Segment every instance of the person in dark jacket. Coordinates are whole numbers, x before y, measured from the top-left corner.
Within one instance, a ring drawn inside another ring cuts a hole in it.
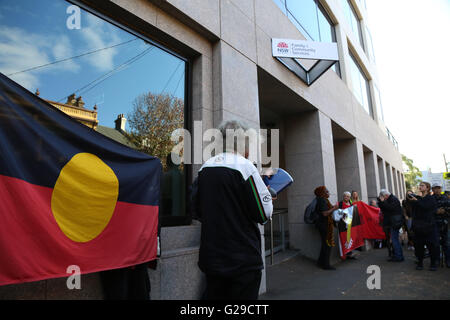
[[[411,190],[408,190],[406,194],[405,198],[402,202],[402,206],[405,219],[405,223],[403,227],[405,231],[406,229],[408,240],[408,250],[414,250],[413,239],[412,224],[413,208],[411,203],[409,199],[409,195],[413,193]]]
[[[432,186],[433,196],[436,201],[438,207],[436,212],[435,219],[438,231],[439,240],[442,247],[442,253],[446,266],[450,269],[450,248],[448,245],[448,219],[450,212],[450,202],[445,195],[442,195],[442,188],[440,184],[435,184]]]
[[[201,223],[201,235],[198,267],[206,275],[206,289],[202,299],[211,300],[228,300],[233,299],[254,300],[258,298],[263,266],[261,246],[261,234],[257,223],[264,224],[270,220],[273,208],[272,197],[267,187],[264,183],[257,169],[248,158],[248,149],[243,156],[237,152],[239,149],[235,143],[235,147],[227,146],[226,152],[216,155],[205,162],[199,171],[197,181],[196,193],[194,197],[196,211]],[[238,136],[238,142],[245,138],[238,134],[241,128],[243,133],[248,130],[247,125],[237,121],[225,121],[219,128],[226,144],[227,130],[234,130]]]
[[[317,204],[316,209],[318,213],[318,219],[316,225],[319,231],[321,239],[321,249],[317,264],[320,267],[325,270],[335,270],[335,268],[330,265],[330,257],[331,249],[334,245],[334,227],[333,223],[332,216],[333,211],[338,209],[339,205],[337,204],[333,206],[328,199],[330,195],[329,192],[325,186],[320,186],[315,189],[314,193],[317,198]]]
[[[393,249],[393,256],[387,261],[396,262],[400,262],[404,261],[403,251],[400,243],[399,236],[399,231],[401,227],[402,223],[403,216],[402,209],[399,199],[393,195],[385,189],[382,189],[380,192],[378,205],[383,213],[383,225],[388,227],[390,232]],[[397,223],[393,223],[400,220],[400,225]]]
[[[439,258],[439,248],[437,227],[435,221],[435,216],[437,209],[437,204],[435,198],[430,194],[431,188],[430,184],[427,182],[421,182],[418,189],[422,192],[422,197],[418,197],[410,196],[411,203],[413,204],[413,219],[412,228],[414,232],[414,243],[418,262],[416,270],[423,270],[424,248],[425,244],[430,252],[430,271],[436,271]]]

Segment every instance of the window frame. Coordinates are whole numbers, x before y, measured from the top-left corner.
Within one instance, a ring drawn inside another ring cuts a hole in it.
[[[167,53],[177,57],[185,63],[185,74],[184,79],[185,83],[184,90],[184,128],[190,132],[192,129],[192,116],[191,112],[192,90],[192,59],[189,58],[189,54],[185,55],[162,43],[168,43],[170,39],[161,39],[161,43],[154,39],[149,36],[144,30],[139,30],[128,17],[124,17],[117,17],[113,14],[105,14],[97,7],[99,4],[94,2],[79,0],[60,0],[73,4],[107,22],[133,35],[138,38],[148,42]],[[184,216],[162,216],[160,210],[158,222],[160,227],[181,226],[192,224],[192,213],[189,209],[188,201],[189,199],[190,186],[192,181],[192,164],[184,164],[185,180],[185,202],[186,204]],[[181,51],[188,48],[180,43]],[[162,193],[161,191],[160,202],[161,207]],[[130,12],[130,16],[137,17]],[[158,38],[157,34],[154,38]]]
[[[383,123],[385,122],[384,117],[384,112],[382,103],[381,98],[381,93],[377,85],[375,83],[374,85],[374,92],[376,107],[378,120],[382,121]]]
[[[364,71],[355,55],[351,50],[349,46],[348,52],[350,58],[356,66],[360,74],[366,83],[366,93],[369,111],[368,114],[374,120],[373,103],[371,96],[370,80],[369,78]],[[352,83],[355,79],[350,75]],[[361,105],[366,112],[368,111],[364,108],[364,105]],[[355,96],[355,94],[352,87],[352,92]],[[361,87],[361,82],[360,85]]]
[[[366,24],[365,26],[365,30],[367,46],[368,46],[366,53],[370,60],[374,63],[376,63],[375,51],[374,48],[373,43],[373,39],[370,30]]]
[[[358,34],[355,34],[358,40],[359,44],[365,53],[366,51],[364,40],[363,33],[362,34],[361,20],[357,13],[355,8],[352,3],[351,0],[342,0],[345,1],[349,9],[351,14],[356,21],[357,25]],[[354,23],[351,21],[347,21],[347,22],[350,26],[353,34],[354,32],[352,25]],[[346,10],[346,7],[342,9]]]
[[[317,5],[317,9],[320,10],[323,15],[330,25],[331,27],[332,32],[331,33],[333,42],[338,43],[337,38],[336,29],[336,25],[331,19],[329,14],[325,8],[320,2],[320,0],[313,0],[315,1]],[[342,78],[341,72],[340,63],[338,60],[334,65],[336,68],[335,73],[339,76],[337,77]],[[319,26],[319,34],[321,38],[320,28],[320,24]]]

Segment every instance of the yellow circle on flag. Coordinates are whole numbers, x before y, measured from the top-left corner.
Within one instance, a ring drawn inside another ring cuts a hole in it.
[[[98,157],[89,153],[78,153],[63,167],[55,184],[51,200],[51,208],[55,219],[62,232],[70,239],[77,242],[87,242],[97,237],[105,228],[113,215],[118,197],[119,183],[114,171]]]

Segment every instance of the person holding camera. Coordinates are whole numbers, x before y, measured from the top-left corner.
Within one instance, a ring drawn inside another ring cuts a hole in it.
[[[413,240],[412,225],[413,208],[411,203],[409,199],[409,195],[414,193],[410,190],[408,190],[406,194],[405,198],[402,202],[402,206],[405,220],[404,230],[406,230],[408,239],[408,250],[414,250]]]
[[[436,212],[435,219],[438,231],[439,239],[442,246],[442,253],[444,256],[446,266],[450,269],[450,249],[448,245],[448,218],[450,209],[449,202],[446,196],[442,195],[442,190],[441,185],[437,184],[433,184],[432,189],[433,193],[433,197],[435,198],[438,208]]]
[[[435,198],[431,194],[431,185],[427,182],[420,182],[419,189],[422,194],[422,197],[412,194],[407,195],[413,206],[413,216],[412,229],[414,233],[414,242],[416,253],[418,259],[417,270],[423,270],[424,246],[426,245],[430,252],[430,271],[436,271],[437,267],[437,263],[439,260],[439,247],[437,234],[437,226],[435,220],[435,216],[437,209],[437,204]]]
[[[390,232],[393,250],[393,256],[387,261],[394,262],[400,262],[404,261],[403,251],[400,243],[399,236],[399,231],[403,224],[403,217],[402,208],[399,199],[395,196],[385,189],[381,189],[378,199],[378,205],[382,212],[384,217],[383,224],[384,226],[388,227]]]

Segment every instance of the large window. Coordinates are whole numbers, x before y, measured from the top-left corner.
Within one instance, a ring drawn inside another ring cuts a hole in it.
[[[274,1],[308,40],[326,42],[337,42],[336,38],[334,25],[328,16],[325,10],[319,2],[318,0],[274,0]],[[340,76],[339,64],[338,62],[331,68]]]
[[[375,55],[373,46],[372,37],[370,31],[366,25],[366,35],[368,50],[367,50],[369,54],[369,59],[370,57],[371,61],[375,62]]]
[[[172,129],[185,127],[185,105],[187,70],[186,60],[142,36],[128,32],[111,21],[106,21],[87,11],[79,8],[66,1],[44,0],[1,0],[0,5],[0,71],[7,76],[62,111],[102,134],[131,147],[158,157],[164,165],[163,191],[160,213],[162,224],[183,224],[189,221],[185,208],[186,186],[186,170],[184,166],[175,166],[166,160],[171,148],[170,134]],[[76,115],[80,112],[84,115],[82,119]]]
[[[351,0],[341,0],[342,5],[344,12],[346,18],[348,23],[352,30],[353,34],[357,37],[362,48],[365,49],[363,41],[362,32],[360,21],[353,6],[350,1]]]
[[[361,69],[357,61],[353,55],[349,51],[350,59],[350,69],[352,86],[352,90],[355,96],[359,102],[361,104],[368,114],[372,116],[369,82],[367,78]]]
[[[286,4],[289,18],[298,26],[301,28],[305,36],[311,40],[317,41],[321,41],[320,36],[319,26],[317,12],[317,5],[315,1],[311,0],[302,1],[292,0],[286,0]]]
[[[384,114],[382,104],[380,91],[376,85],[374,85],[374,93],[376,106],[377,114],[378,119],[384,122]]]

